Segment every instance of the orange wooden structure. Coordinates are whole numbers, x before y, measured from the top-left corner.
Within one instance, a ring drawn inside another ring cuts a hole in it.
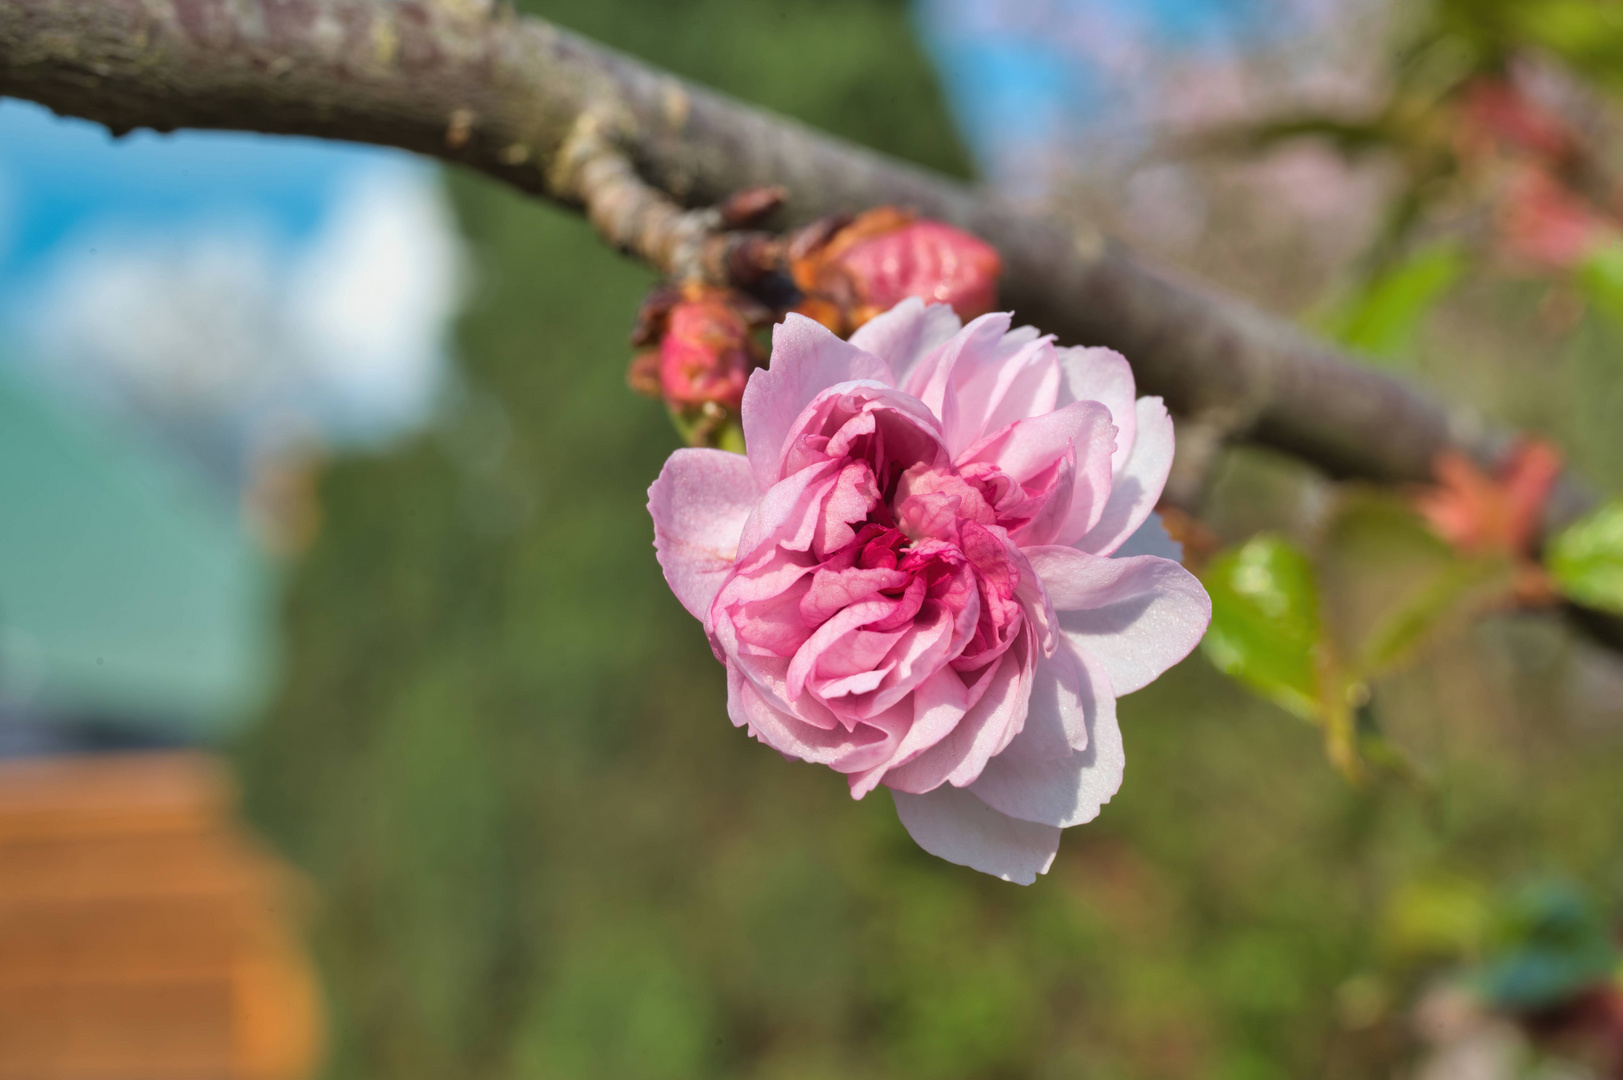
[[[0,1080],[306,1080],[320,1055],[321,1024],[314,978],[294,929],[295,880],[289,871],[256,846],[233,817],[233,790],[219,761],[201,753],[139,753],[0,761]]]

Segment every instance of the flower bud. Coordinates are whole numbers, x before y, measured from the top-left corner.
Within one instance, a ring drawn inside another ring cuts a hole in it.
[[[751,371],[764,360],[764,351],[752,332],[771,321],[771,312],[742,292],[694,283],[665,283],[652,290],[641,307],[631,341],[642,350],[633,358],[627,373],[627,382],[636,392],[664,400],[680,433],[692,445],[727,445],[734,435],[743,392]]]
[[[879,207],[832,231],[826,223],[812,227],[810,249],[792,254],[791,267],[797,284],[807,296],[802,312],[845,334],[909,296],[951,305],[962,319],[973,319],[995,306],[997,283],[1003,266],[996,250],[977,237],[938,221],[918,218],[894,207]]]
[[[756,364],[755,345],[747,321],[723,294],[709,293],[699,298],[679,300],[668,312],[665,331],[659,343],[659,379],[663,396],[673,407],[695,407],[712,402],[737,412],[749,374]]]

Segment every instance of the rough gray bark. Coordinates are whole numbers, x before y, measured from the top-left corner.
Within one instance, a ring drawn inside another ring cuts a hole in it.
[[[1022,318],[1071,342],[1109,345],[1129,356],[1144,392],[1161,394],[1189,424],[1192,446],[1240,436],[1296,454],[1331,474],[1400,482],[1426,479],[1435,453],[1450,445],[1489,458],[1498,440],[1471,428],[1430,396],[1354,362],[1282,321],[1142,260],[1084,227],[1014,210],[996,198],[697,87],[537,20],[474,0],[0,0],[0,92],[123,130],[221,128],[338,139],[401,148],[475,168],[522,189],[578,208],[588,201],[580,179],[590,173],[569,151],[584,129],[621,150],[651,191],[684,206],[704,206],[744,187],[782,184],[789,192],[786,223],[887,203],[907,205],[977,233],[996,245],[1006,261],[1002,300]],[[657,236],[613,235],[618,243],[657,264],[690,250],[698,217],[635,202],[619,223],[648,220]],[[1571,517],[1587,500],[1570,484],[1554,502],[1552,521]]]

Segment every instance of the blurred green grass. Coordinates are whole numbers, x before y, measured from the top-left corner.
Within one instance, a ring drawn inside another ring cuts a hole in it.
[[[284,617],[290,671],[276,705],[240,749],[251,816],[315,881],[320,898],[313,933],[335,1030],[329,1076],[613,1078],[1077,1078],[1385,1076],[1409,1048],[1400,1006],[1418,967],[1390,930],[1389,899],[1433,877],[1493,883],[1532,871],[1563,870],[1603,892],[1620,886],[1619,732],[1573,725],[1560,696],[1573,645],[1543,623],[1498,619],[1381,691],[1394,730],[1437,771],[1438,796],[1349,788],[1325,763],[1317,732],[1223,680],[1198,655],[1121,706],[1129,760],[1125,787],[1096,823],[1068,832],[1053,873],[1024,890],[930,858],[911,844],[884,795],[853,803],[838,776],[779,758],[726,721],[723,679],[699,628],[667,592],[653,557],[644,491],[676,440],[659,407],[624,389],[625,336],[649,275],[610,252],[577,220],[465,175],[447,178],[476,258],[480,287],[458,333],[462,384],[437,429],[384,455],[336,461],[323,479],[324,534],[296,570]],[[895,153],[961,173],[966,165],[899,2],[577,0],[536,9],[690,75]],[[1266,523],[1268,460],[1237,466],[1220,517],[1232,531]]]

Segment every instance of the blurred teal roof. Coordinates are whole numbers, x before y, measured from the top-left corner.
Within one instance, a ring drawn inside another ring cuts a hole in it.
[[[199,478],[189,475],[153,444],[66,411],[0,365],[0,699],[41,715],[108,722],[204,740],[225,734],[262,700],[272,668],[273,571],[241,531],[235,506]]]

